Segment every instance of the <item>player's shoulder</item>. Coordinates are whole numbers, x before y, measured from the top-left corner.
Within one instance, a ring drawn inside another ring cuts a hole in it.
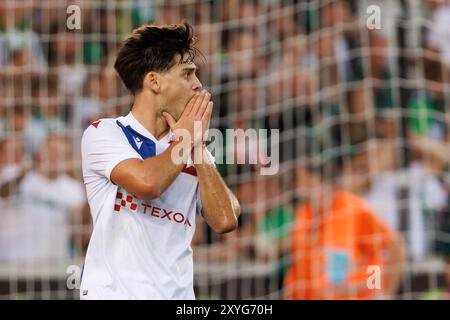
[[[86,129],[86,131],[90,129],[98,129],[103,130],[101,129],[109,128],[113,126],[117,126],[116,121],[118,120],[115,118],[101,118],[92,122]]]
[[[117,124],[117,119],[111,118],[102,118],[92,122],[84,131],[84,135],[91,134],[100,134],[104,132],[113,131],[117,131],[119,128]]]
[[[117,123],[117,119],[113,118],[102,118],[92,122],[85,130],[82,137],[82,142],[94,140],[101,140],[110,138],[113,139],[120,137],[122,134],[121,130]]]

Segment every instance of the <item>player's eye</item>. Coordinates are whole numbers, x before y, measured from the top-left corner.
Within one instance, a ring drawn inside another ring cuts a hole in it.
[[[185,78],[189,78],[190,76],[194,74],[194,70],[189,70],[185,72],[184,75]]]

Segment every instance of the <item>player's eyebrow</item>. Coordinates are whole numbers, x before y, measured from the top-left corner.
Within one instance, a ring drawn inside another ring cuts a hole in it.
[[[193,66],[195,67],[186,67],[182,69],[183,73],[184,71],[188,71],[195,72],[197,69],[197,67]]]

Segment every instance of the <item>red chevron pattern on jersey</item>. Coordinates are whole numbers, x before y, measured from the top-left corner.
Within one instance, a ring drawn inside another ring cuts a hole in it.
[[[127,207],[127,204],[129,204],[129,208],[133,211],[136,211],[137,207],[137,204],[133,202],[133,198],[134,199],[131,195],[127,195],[126,199],[123,199],[123,195],[121,192],[117,192],[116,199],[116,203],[118,200],[120,201],[118,205],[117,202],[114,207],[114,211],[120,212],[121,207]]]

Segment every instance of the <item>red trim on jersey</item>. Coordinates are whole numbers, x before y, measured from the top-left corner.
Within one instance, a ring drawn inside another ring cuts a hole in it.
[[[92,127],[93,125],[96,129],[97,128],[101,121],[102,120],[96,120],[98,121],[94,121],[92,124]]]
[[[195,167],[193,166],[187,167],[185,164],[185,166],[182,170],[182,172],[189,174],[193,176],[197,176],[197,172]],[[176,141],[174,140],[171,140],[167,143],[170,144],[171,144]]]
[[[185,166],[182,170],[182,172],[189,174],[193,176],[197,176],[197,172],[195,167],[193,166],[187,167]]]

